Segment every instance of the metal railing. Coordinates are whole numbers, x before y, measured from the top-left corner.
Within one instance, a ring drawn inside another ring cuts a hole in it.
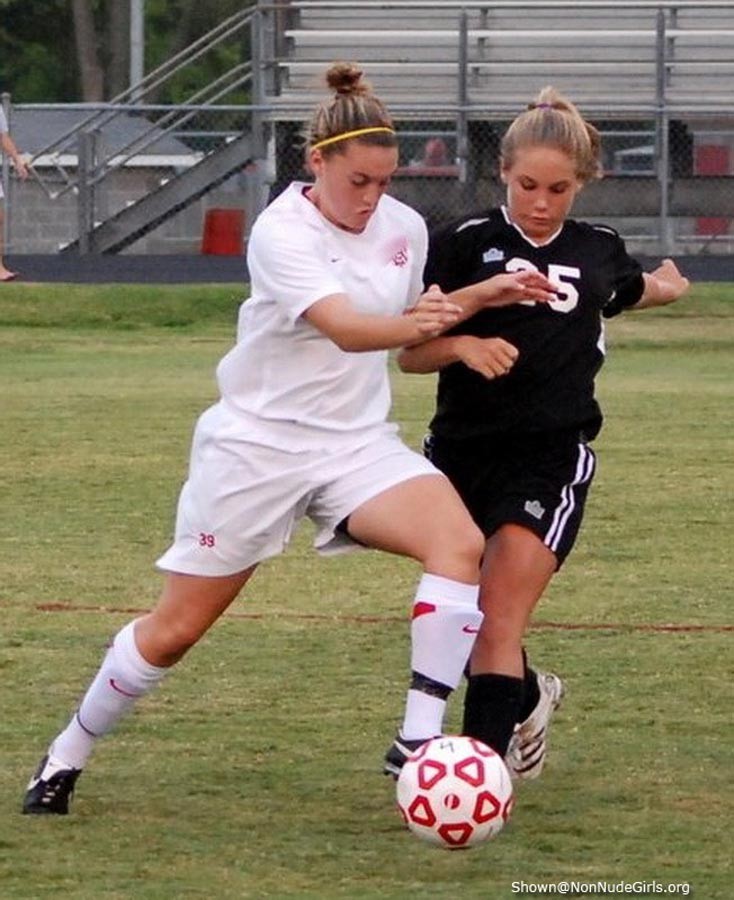
[[[92,109],[91,113],[34,154],[29,163],[31,171],[52,200],[71,190],[91,187],[104,179],[112,172],[157,143],[167,134],[178,132],[199,112],[213,106],[237,90],[251,84],[253,72],[250,60],[236,64],[204,87],[191,93],[182,104],[162,106],[144,104],[145,97],[158,90],[182,71],[227,40],[249,34],[256,12],[251,8],[247,8],[232,16],[152,71],[141,80],[103,105],[85,105],[63,104],[64,109]],[[132,113],[142,117],[153,112],[162,113],[160,118],[151,118],[142,134],[125,144],[95,158],[92,173],[87,172],[82,182],[78,166],[71,167],[63,165],[63,156],[88,156],[88,151],[80,148],[89,142],[88,135],[98,132],[120,117]],[[51,182],[35,164],[41,159],[52,167],[59,179]]]
[[[673,221],[686,213],[678,191],[680,172],[690,166],[690,147],[684,163],[674,132],[695,122],[711,134],[717,129],[734,156],[734,125],[730,103],[734,92],[734,28],[718,29],[724,50],[715,63],[704,55],[695,64],[719,85],[706,96],[687,99],[671,95],[672,75],[694,65],[677,51],[682,34],[712,32],[682,19],[693,10],[714,10],[724,24],[734,12],[731,0],[592,0],[498,0],[491,2],[436,0],[361,0],[347,4],[333,0],[297,0],[282,3],[262,2],[231,17],[109,103],[92,106],[66,104],[59,108],[83,112],[80,121],[34,155],[32,171],[48,196],[60,200],[72,193],[78,202],[79,235],[97,225],[105,180],[167,138],[176,138],[202,155],[232,140],[244,126],[251,131],[255,158],[267,161],[280,183],[289,173],[281,151],[283,126],[299,125],[325,93],[313,82],[308,90],[293,90],[287,75],[289,65],[305,67],[322,76],[329,62],[296,58],[294,36],[300,29],[309,28],[310,16],[317,10],[338,14],[336,20],[360,33],[361,62],[370,78],[373,72],[400,82],[406,72],[417,69],[420,83],[430,84],[430,71],[451,74],[454,94],[437,100],[414,89],[410,97],[385,98],[400,130],[411,136],[403,143],[410,148],[422,133],[449,136],[452,180],[467,207],[481,205],[486,181],[478,173],[478,154],[487,159],[495,150],[496,132],[522,108],[518,97],[480,93],[478,77],[502,69],[486,39],[497,33],[482,14],[519,10],[549,13],[611,10],[645,12],[644,26],[634,25],[652,48],[646,71],[652,83],[645,99],[622,96],[594,100],[595,83],[591,75],[581,109],[589,119],[615,135],[614,159],[619,161],[619,176],[639,176],[656,182],[655,232],[637,224],[641,217],[650,218],[649,199],[637,216],[629,202],[623,228],[669,252],[677,239]],[[249,42],[250,61],[239,62],[204,88],[192,93],[183,104],[146,104],[146,97],[214,47],[231,38]],[[402,16],[402,28],[394,28],[390,45],[410,47],[421,25],[420,10],[441,14],[445,57],[432,63],[406,51],[387,61],[370,61],[366,15]],[[96,135],[124,115],[146,124],[121,145],[105,148]],[[424,183],[416,205],[430,218],[451,186],[445,177]],[[246,87],[251,102],[233,105],[225,101],[234,91]],[[711,216],[721,221],[727,205],[724,195],[714,198]],[[645,172],[626,171],[622,163],[633,157],[644,160]],[[326,53],[340,59],[348,48],[343,42],[328,46]],[[722,232],[701,238],[702,245],[728,239],[728,225]],[[528,30],[513,23],[515,40],[526,40]],[[580,53],[571,62],[579,73],[583,62]],[[688,216],[705,216],[699,203],[696,210]],[[231,116],[236,110],[239,125],[233,129]],[[538,59],[542,59],[542,41],[537,44]],[[4,183],[8,186],[8,167],[4,166]],[[724,192],[730,189],[731,182],[721,183]],[[20,110],[40,107],[22,104]],[[553,67],[545,67],[551,81]]]

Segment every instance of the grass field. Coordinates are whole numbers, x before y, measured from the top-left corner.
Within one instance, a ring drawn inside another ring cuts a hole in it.
[[[490,900],[518,897],[512,882],[688,882],[698,900],[731,898],[732,743],[731,696],[732,398],[734,382],[734,285],[700,285],[679,306],[626,316],[609,324],[610,358],[598,385],[608,422],[597,444],[600,467],[579,544],[539,609],[528,643],[533,658],[567,678],[568,695],[552,729],[550,761],[541,781],[521,787],[513,820],[496,841],[465,853],[446,853],[423,845],[403,830],[393,806],[393,785],[379,774],[381,757],[402,712],[408,654],[407,610],[418,571],[407,561],[369,552],[323,562],[310,550],[310,529],[305,525],[286,554],[262,568],[243,597],[160,689],[100,745],[81,781],[72,816],[50,820],[19,816],[23,787],[49,739],[64,723],[97,666],[106,638],[155,598],[160,583],[151,563],[169,542],[194,416],[215,398],[214,365],[232,341],[240,287],[4,286],[0,292],[0,601],[4,620],[0,640],[2,770],[0,776],[0,897],[7,898],[447,898]],[[433,379],[394,372],[395,414],[408,441],[417,446],[432,408]],[[459,727],[460,697],[451,704],[449,725]]]

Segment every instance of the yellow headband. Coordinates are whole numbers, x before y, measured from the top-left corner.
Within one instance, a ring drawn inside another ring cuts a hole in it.
[[[371,127],[366,127],[350,131],[324,139],[311,146],[311,149],[319,149],[325,146],[351,138],[372,133],[383,133],[396,134],[392,128],[385,126],[373,126]]]

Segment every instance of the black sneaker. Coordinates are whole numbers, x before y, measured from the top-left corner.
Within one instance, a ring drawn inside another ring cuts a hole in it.
[[[22,813],[27,814],[46,814],[67,815],[69,810],[69,803],[74,791],[75,784],[82,770],[71,768],[66,768],[47,754],[42,760],[35,774],[29,782],[23,804]]]
[[[397,779],[408,757],[422,746],[429,738],[413,740],[405,740],[399,732],[385,755],[383,769],[384,775],[390,775]]]

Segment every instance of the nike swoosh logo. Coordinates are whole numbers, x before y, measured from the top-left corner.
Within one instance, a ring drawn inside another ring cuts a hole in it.
[[[463,625],[462,631],[467,634],[476,634],[479,632],[479,628],[468,625]]]

